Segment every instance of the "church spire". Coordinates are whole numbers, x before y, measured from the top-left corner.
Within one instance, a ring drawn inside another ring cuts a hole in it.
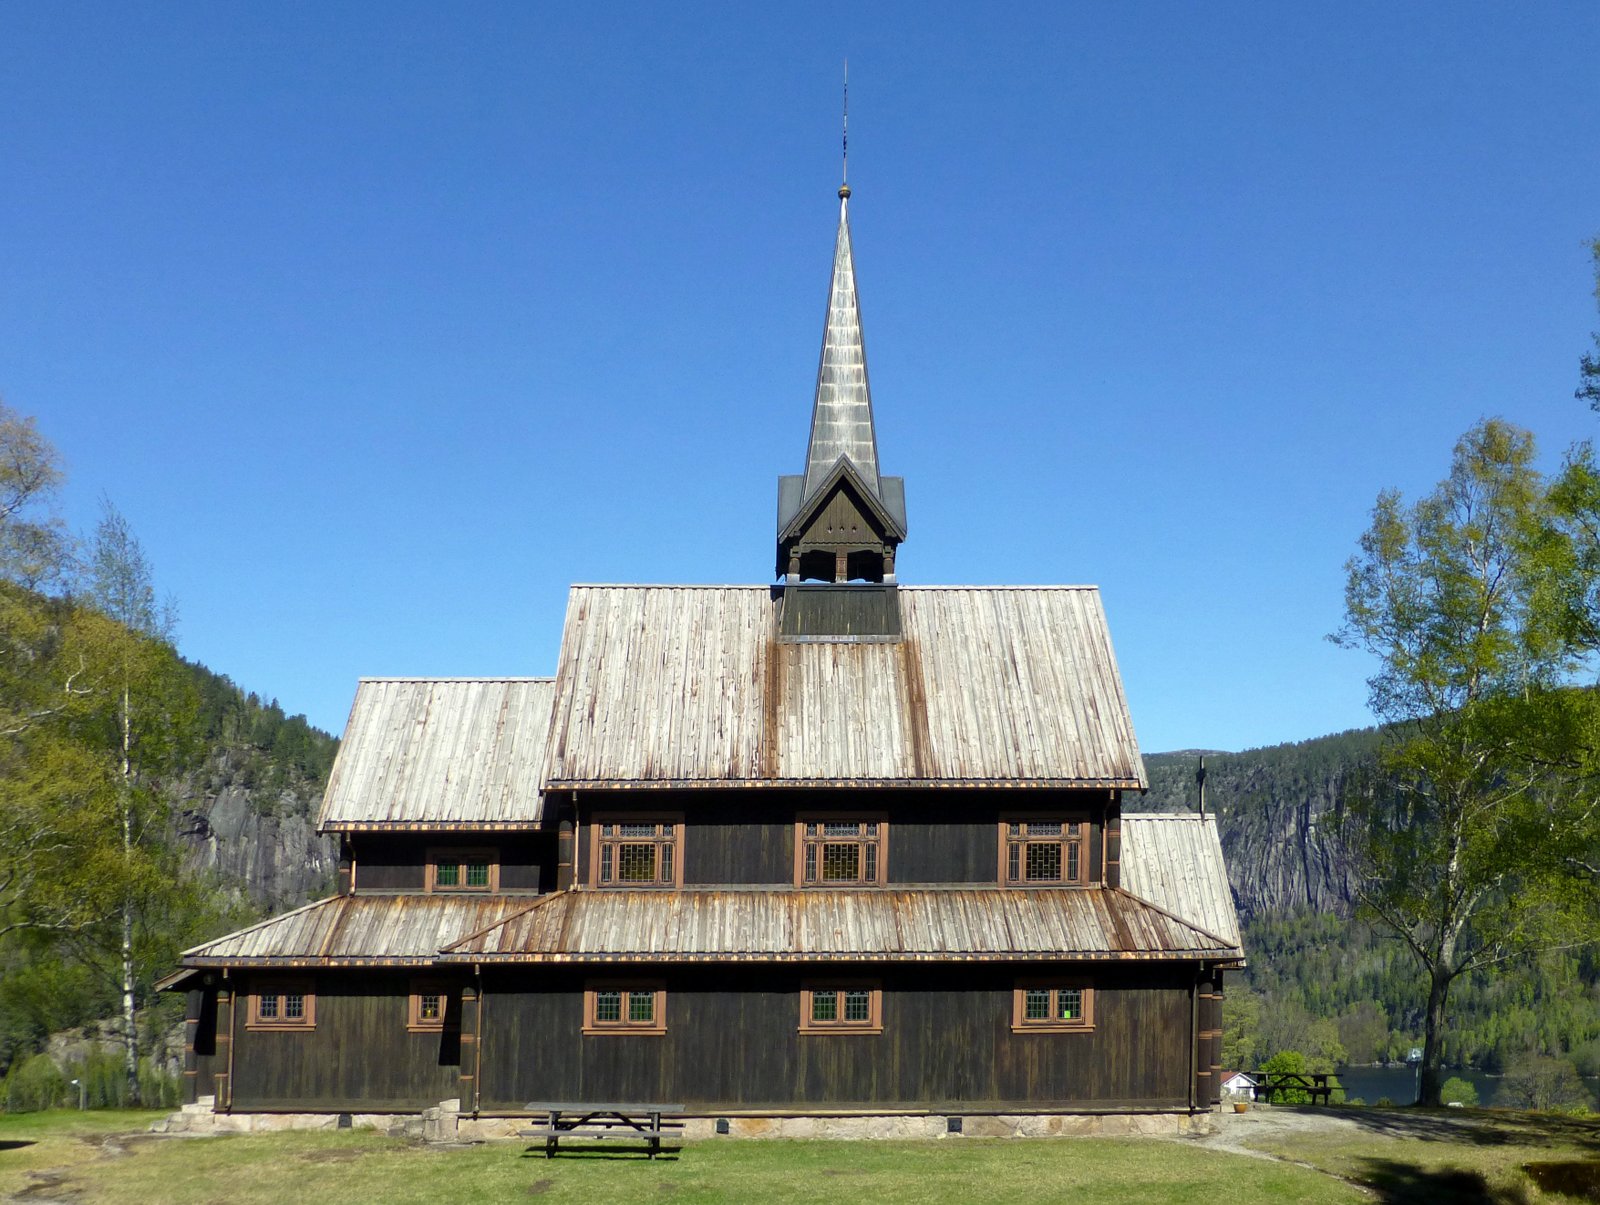
[[[874,495],[880,490],[877,450],[859,302],[857,293],[848,215],[850,189],[846,183],[839,188],[840,214],[805,469],[805,493],[810,496],[826,478],[840,457],[847,457]]]
[[[839,187],[840,213],[804,474],[779,479],[777,573],[792,583],[807,579],[838,583],[856,580],[895,582],[895,550],[906,534],[903,479],[880,474],[849,223],[850,186]]]

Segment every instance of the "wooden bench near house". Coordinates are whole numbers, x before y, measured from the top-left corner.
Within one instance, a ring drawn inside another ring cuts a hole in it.
[[[532,1128],[518,1131],[519,1135],[544,1140],[546,1158],[553,1157],[562,1139],[608,1140],[612,1138],[645,1142],[648,1157],[652,1159],[660,1152],[663,1138],[679,1137],[683,1128],[680,1118],[685,1107],[681,1104],[575,1103],[532,1102],[525,1106],[526,1111],[542,1119]]]

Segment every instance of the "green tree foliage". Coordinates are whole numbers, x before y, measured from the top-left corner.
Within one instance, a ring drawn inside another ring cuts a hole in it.
[[[70,566],[71,543],[53,505],[62,475],[56,451],[38,432],[33,418],[20,415],[0,401],[0,578],[33,590],[60,581]]]
[[[1471,1082],[1457,1077],[1451,1077],[1445,1080],[1441,1088],[1441,1103],[1448,1105],[1460,1105],[1468,1107],[1476,1106],[1479,1102],[1477,1089]]]
[[[1593,1102],[1570,1061],[1543,1055],[1528,1055],[1518,1059],[1508,1068],[1495,1096],[1495,1103],[1503,1107],[1548,1111],[1564,1111],[1587,1112]]]
[[[1580,362],[1580,384],[1575,396],[1588,402],[1593,409],[1600,412],[1600,330],[1594,334],[1594,350],[1583,355]],[[1590,248],[1594,263],[1596,287],[1595,291],[1596,299],[1600,302],[1600,238],[1596,238],[1591,244]]]
[[[1573,750],[1600,748],[1600,716],[1593,693],[1565,689],[1583,651],[1570,640],[1568,570],[1576,562],[1535,460],[1533,436],[1500,420],[1484,420],[1457,442],[1449,477],[1410,508],[1393,491],[1381,494],[1357,555],[1347,563],[1346,621],[1335,640],[1374,655],[1380,668],[1369,680],[1371,707],[1391,727],[1381,763],[1389,792],[1353,793],[1343,831],[1364,913],[1397,935],[1412,953],[1426,983],[1421,1091],[1424,1103],[1438,1104],[1448,996],[1458,976],[1592,934],[1593,875],[1579,872],[1594,847],[1594,803],[1586,767],[1570,764]]]

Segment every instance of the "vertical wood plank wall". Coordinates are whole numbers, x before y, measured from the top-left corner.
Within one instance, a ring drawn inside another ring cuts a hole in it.
[[[246,1028],[247,998],[241,998],[235,1037],[233,1099],[234,1110],[271,1109],[411,1110],[460,1095],[464,1045],[459,992],[449,999],[445,1031],[409,1032],[410,976],[389,973],[349,971],[314,975],[316,1027],[308,1032],[260,1031]]]
[[[1147,971],[1112,966],[1094,971],[1096,1028],[1088,1033],[1014,1034],[1011,1028],[1014,981],[1040,969],[966,964],[960,967],[883,968],[874,977],[884,988],[882,1035],[799,1034],[799,989],[802,978],[840,978],[840,968],[684,968],[665,975],[667,1033],[662,1036],[581,1035],[584,974],[569,968],[541,968],[536,991],[528,974],[484,972],[488,1010],[482,1042],[484,1110],[517,1109],[529,1100],[667,1099],[702,1108],[924,1107],[945,1104],[1185,1108],[1189,1091],[1189,1014],[1193,967]]]
[[[969,790],[795,791],[779,788],[758,793],[707,791],[584,793],[580,799],[576,870],[579,881],[588,881],[590,824],[595,814],[670,810],[684,815],[683,880],[686,886],[741,885],[793,885],[793,825],[799,815],[864,812],[886,815],[889,821],[888,884],[996,883],[998,876],[998,825],[1003,816],[1061,812],[1076,814],[1090,825],[1087,882],[1101,880],[1108,799],[1105,791],[973,791]],[[1119,814],[1112,808],[1112,824]]]

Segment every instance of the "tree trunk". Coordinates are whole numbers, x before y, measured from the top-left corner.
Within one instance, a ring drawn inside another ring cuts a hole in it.
[[[138,1070],[138,1039],[136,1025],[135,990],[136,985],[133,951],[133,901],[126,887],[121,912],[121,932],[122,1008],[125,1043],[125,1064],[128,1105],[136,1107],[142,1103]],[[122,820],[125,858],[131,860],[133,849],[133,801],[132,797],[130,692],[125,684],[123,695],[122,720]]]
[[[1423,1057],[1420,1069],[1418,1105],[1440,1108],[1442,1080],[1440,1065],[1445,1006],[1448,992],[1453,976],[1436,965],[1429,975],[1429,996],[1426,1013]]]

